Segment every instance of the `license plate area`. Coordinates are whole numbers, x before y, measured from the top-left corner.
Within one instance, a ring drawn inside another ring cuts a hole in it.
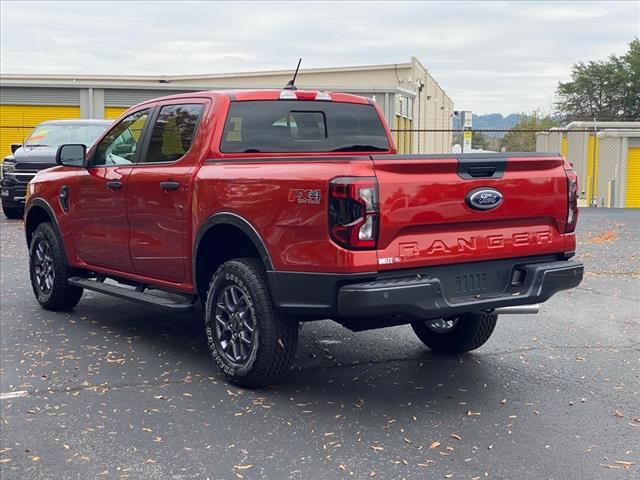
[[[477,294],[503,292],[510,283],[511,265],[495,265],[461,264],[463,265],[452,266],[448,269],[443,269],[437,276],[440,280],[445,298],[449,298],[466,297]]]

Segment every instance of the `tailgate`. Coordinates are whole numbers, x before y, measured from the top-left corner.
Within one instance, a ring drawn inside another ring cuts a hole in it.
[[[567,183],[562,157],[545,154],[496,154],[386,155],[372,156],[379,185],[380,223],[378,242],[378,261],[380,270],[546,254],[565,251],[563,231],[567,213]],[[497,200],[497,206],[490,205]]]

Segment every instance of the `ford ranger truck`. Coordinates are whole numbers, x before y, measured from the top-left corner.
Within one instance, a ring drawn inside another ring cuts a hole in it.
[[[79,302],[84,289],[177,311],[203,306],[206,338],[215,364],[229,381],[249,388],[274,383],[288,371],[295,353],[300,321],[331,319],[355,331],[410,324],[419,339],[433,351],[454,355],[480,348],[493,333],[499,313],[531,313],[556,292],[578,286],[583,276],[583,264],[571,259],[576,249],[577,179],[572,167],[557,153],[513,153],[398,155],[379,107],[369,99],[347,94],[296,90],[291,87],[283,90],[217,91],[183,94],[147,101],[128,110],[89,148],[79,144],[66,144],[57,149],[57,166],[38,173],[28,186],[25,217],[31,283],[38,302],[47,310],[69,310]]]

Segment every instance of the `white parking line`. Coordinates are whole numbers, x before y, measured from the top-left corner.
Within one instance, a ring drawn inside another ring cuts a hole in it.
[[[28,394],[29,393],[25,390],[21,390],[23,391],[17,391],[4,393],[0,393],[0,401],[19,397],[27,396]]]

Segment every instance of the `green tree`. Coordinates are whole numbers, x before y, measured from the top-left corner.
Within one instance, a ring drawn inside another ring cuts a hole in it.
[[[558,112],[566,116],[570,120],[590,120],[596,118],[605,120],[628,119],[640,119],[640,39],[636,38],[629,43],[629,51],[621,56],[611,55],[607,60],[601,61],[580,62],[573,65],[570,81],[565,83],[560,82],[556,93],[557,97],[556,107]]]
[[[541,131],[545,131],[551,128],[560,126],[560,123],[555,119],[547,115],[543,115],[537,111],[530,114],[522,114],[519,122],[510,129],[501,140],[500,145],[501,150],[506,151],[514,152],[518,151],[523,152],[532,152],[536,151],[536,146],[535,133]]]
[[[478,131],[474,131],[472,135],[472,148],[475,149],[490,150],[490,141],[483,133]]]

